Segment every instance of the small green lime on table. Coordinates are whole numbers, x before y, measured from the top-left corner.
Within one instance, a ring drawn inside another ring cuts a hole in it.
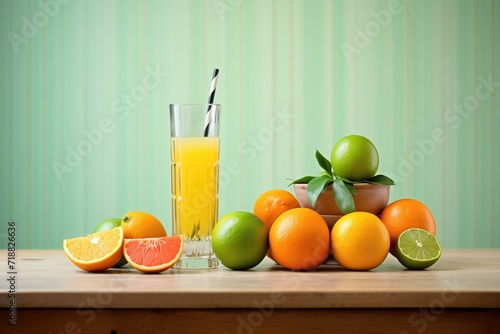
[[[121,225],[121,219],[119,218],[109,218],[100,222],[94,229],[92,233],[100,232],[101,231],[108,230],[115,227],[120,227]],[[118,262],[118,263],[113,266],[115,268],[119,268],[123,266],[128,263],[125,257],[123,255],[122,257]]]
[[[249,269],[259,264],[264,258],[268,251],[268,235],[269,231],[265,223],[252,213],[241,211],[227,213],[217,222],[212,233],[212,246],[215,254],[222,264],[230,269],[241,270]]]
[[[442,253],[441,245],[436,237],[425,230],[417,228],[411,228],[401,233],[397,241],[397,260],[408,269],[425,269],[431,266],[438,261]]]

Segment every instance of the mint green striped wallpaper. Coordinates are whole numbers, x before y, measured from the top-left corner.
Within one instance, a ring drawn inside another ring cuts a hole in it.
[[[423,201],[435,213],[439,237],[445,247],[500,247],[500,134],[500,42],[500,1],[400,1],[212,0],[202,1],[4,0],[0,2],[0,52],[1,165],[0,242],[5,249],[8,220],[16,220],[18,248],[60,248],[62,239],[89,233],[100,220],[135,210],[148,211],[161,219],[170,231],[170,172],[168,104],[175,102],[206,102],[213,67],[221,68],[216,100],[222,106],[220,213],[251,209],[259,193],[272,188],[287,188],[288,179],[319,172],[314,159],[315,147],[327,156],[336,139],[351,133],[366,135],[377,145],[381,157],[380,172],[392,176],[398,184],[392,189],[391,200],[409,196]]]

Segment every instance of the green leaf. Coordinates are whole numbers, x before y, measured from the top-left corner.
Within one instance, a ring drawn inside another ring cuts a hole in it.
[[[355,207],[353,198],[351,193],[342,179],[338,178],[333,182],[333,192],[335,201],[341,212],[345,214],[355,211]]]
[[[293,184],[308,184],[311,180],[315,178],[315,176],[304,176],[304,177],[297,179],[290,183],[289,186]]]
[[[354,186],[355,181],[352,181],[348,179],[343,177],[337,176],[337,178],[341,179],[352,195],[356,195],[357,193],[357,192]]]
[[[343,180],[345,185],[352,195],[356,195],[357,193],[355,188],[353,184],[348,182],[345,182],[345,180]]]
[[[316,152],[316,159],[319,165],[331,176],[332,176],[332,167],[330,161],[323,156],[317,149]]]
[[[339,176],[336,177],[339,178],[345,182],[343,183],[349,183],[353,184],[355,183],[359,183],[359,181],[353,181],[343,177]]]
[[[384,175],[380,175],[377,175],[369,179],[364,181],[365,182],[373,184],[386,185],[395,185],[395,182],[390,178]]]
[[[307,189],[307,197],[312,206],[314,207],[316,201],[319,196],[333,180],[330,176],[323,175],[323,176],[316,177],[311,180],[308,184]]]

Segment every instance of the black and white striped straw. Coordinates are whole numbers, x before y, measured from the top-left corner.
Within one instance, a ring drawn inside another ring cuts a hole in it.
[[[215,95],[217,82],[218,78],[219,69],[215,68],[213,72],[213,75],[211,84],[209,97],[208,102],[209,106],[207,110],[205,122],[205,126],[204,135],[206,138],[208,135],[210,122],[212,121],[213,115],[213,109],[214,111],[215,107],[213,104]]]

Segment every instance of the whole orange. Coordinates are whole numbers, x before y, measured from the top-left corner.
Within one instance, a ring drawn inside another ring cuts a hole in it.
[[[331,233],[332,255],[339,264],[348,269],[355,270],[370,270],[380,265],[385,259],[389,251],[390,242],[389,233],[380,219],[373,214],[365,212],[354,212],[345,215],[338,220],[333,227]]]
[[[283,213],[273,223],[269,233],[269,241],[270,253],[273,259],[279,264],[289,269],[296,270],[313,270],[323,263],[327,258],[329,254],[330,242],[329,230],[327,225],[323,218],[316,212],[307,208],[294,208]]]
[[[391,246],[390,251],[392,255],[396,256],[396,247],[398,238],[401,233],[411,228],[419,228],[427,231],[434,236],[436,235],[436,224],[433,216],[429,209],[420,201],[413,199],[401,199],[395,201],[387,206],[381,213],[380,218],[385,225],[390,234]]]
[[[122,218],[121,225],[125,238],[148,238],[163,237],[167,236],[166,231],[161,222],[154,216],[148,213],[144,212],[127,212]]]
[[[258,197],[254,205],[253,214],[260,218],[267,226],[269,230],[270,229],[275,220],[284,212],[291,209],[300,207],[300,205],[296,198],[289,192],[284,190],[278,189],[273,189],[275,190],[270,190],[263,193]]]

